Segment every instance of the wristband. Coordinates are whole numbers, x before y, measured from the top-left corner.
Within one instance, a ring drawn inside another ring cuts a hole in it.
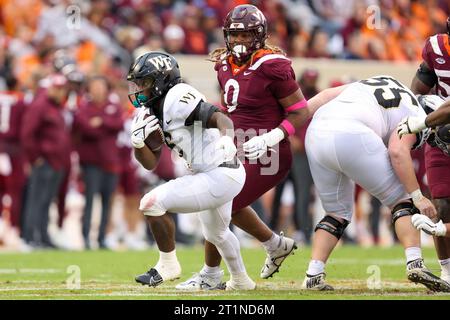
[[[293,135],[295,133],[295,129],[293,125],[286,119],[282,121],[281,126],[285,129],[289,136]]]

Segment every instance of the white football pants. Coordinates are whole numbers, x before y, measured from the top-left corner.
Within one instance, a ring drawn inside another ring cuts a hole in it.
[[[232,200],[242,190],[245,180],[245,169],[241,163],[237,169],[219,167],[207,172],[198,173],[177,178],[157,187],[145,195],[141,200],[139,209],[146,215],[153,216],[160,216],[167,212],[182,213],[197,213],[199,218],[205,239],[214,244],[223,258],[231,275],[246,272],[240,252],[240,245],[238,240],[228,227],[231,220]]]
[[[320,122],[315,124],[314,128],[309,127],[306,134],[305,145],[312,176],[324,209],[328,213],[332,213],[346,220],[351,222],[354,202],[354,192],[355,182],[382,202],[385,206],[391,207],[400,201],[409,198],[403,186],[397,177],[391,165],[388,151],[381,138],[373,132],[350,133],[333,131],[329,128],[325,130],[317,129]]]

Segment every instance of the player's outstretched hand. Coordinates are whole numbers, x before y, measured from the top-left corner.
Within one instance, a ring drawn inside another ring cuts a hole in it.
[[[417,209],[424,215],[430,218],[431,219],[435,219],[437,216],[437,212],[435,207],[431,201],[427,198],[426,197],[422,197],[418,200],[414,201],[414,204]]]
[[[423,230],[426,233],[430,235],[437,236],[445,236],[446,232],[446,228],[441,219],[438,223],[433,223],[431,219],[424,215],[420,214],[414,214],[412,217],[412,222],[413,226],[419,230]]]
[[[246,158],[250,160],[254,160],[259,158],[267,152],[267,143],[263,136],[255,136],[245,143],[243,145],[243,149],[245,153]]]
[[[397,128],[397,132],[400,138],[404,135],[408,134],[417,133],[421,131],[426,128],[425,121],[425,119],[420,117],[414,117],[410,116],[405,118],[398,124]]]
[[[221,136],[221,138],[217,141],[216,145],[216,149],[223,149],[224,151],[224,157],[225,157],[224,161],[228,161],[233,160],[233,159],[236,154],[237,150],[232,138],[228,136]]]
[[[155,116],[151,114],[150,109],[146,108],[141,108],[135,116],[132,123],[131,128],[131,142],[134,148],[138,148],[139,149],[144,147],[146,138],[154,131],[158,130],[159,126],[159,120]]]

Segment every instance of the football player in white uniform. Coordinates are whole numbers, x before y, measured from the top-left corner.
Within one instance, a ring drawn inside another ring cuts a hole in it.
[[[406,136],[400,140],[396,131],[398,123],[406,116],[425,116],[425,112],[411,91],[405,86],[390,76],[378,76],[351,84],[341,89],[337,97],[322,106],[317,110],[307,131],[305,145],[313,178],[323,206],[327,215],[317,224],[313,240],[312,255],[303,284],[305,289],[328,290],[334,289],[325,280],[325,264],[352,217],[354,201],[354,186],[356,182],[392,210],[393,222],[399,240],[405,249],[407,275],[409,280],[420,283],[435,291],[450,291],[450,285],[431,273],[424,265],[420,245],[420,234],[411,223],[411,216],[415,213],[420,212],[432,217],[436,215],[436,210],[432,203],[421,194],[414,172],[410,151],[423,143],[429,135],[429,128],[415,135]]]
[[[245,169],[236,157],[236,149],[233,142],[233,122],[220,112],[218,108],[206,102],[205,97],[193,87],[182,82],[177,61],[169,54],[158,52],[149,52],[138,57],[131,67],[127,79],[130,85],[130,99],[135,106],[141,108],[133,122],[131,138],[137,160],[147,169],[151,170],[156,166],[159,156],[159,148],[150,149],[152,144],[148,137],[156,132],[160,132],[168,146],[186,160],[192,174],[177,178],[155,188],[145,195],[141,200],[139,209],[143,212],[156,240],[160,253],[159,262],[147,272],[136,277],[137,282],[151,286],[156,286],[167,280],[179,279],[181,267],[177,259],[175,249],[173,221],[169,216],[171,212],[182,213],[192,213],[197,212],[205,239],[216,245],[232,277],[225,288],[250,290],[255,288],[255,284],[248,276],[240,252],[239,241],[229,228],[231,217],[232,200],[241,190],[245,181]]]

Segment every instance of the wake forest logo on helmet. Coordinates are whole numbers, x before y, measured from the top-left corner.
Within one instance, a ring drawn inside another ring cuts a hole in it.
[[[172,70],[173,67],[171,62],[170,57],[164,56],[155,56],[157,57],[149,58],[148,61],[153,64],[158,71],[161,71],[165,66],[165,70],[169,71]]]

